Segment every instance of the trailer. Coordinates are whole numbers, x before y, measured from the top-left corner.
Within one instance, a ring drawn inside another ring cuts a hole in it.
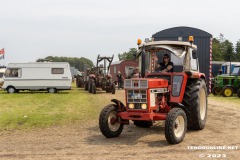
[[[4,78],[4,82],[2,88],[8,92],[9,93],[16,93],[20,91],[21,90],[46,90],[50,93],[55,93],[59,90],[70,90],[71,88],[72,77],[71,76],[70,67],[69,63],[65,62],[37,62],[33,63],[10,63],[7,67],[6,71],[3,78]]]

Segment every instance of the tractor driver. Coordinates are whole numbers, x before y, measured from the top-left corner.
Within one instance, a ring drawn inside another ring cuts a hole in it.
[[[163,59],[163,60],[158,66],[160,67],[160,71],[163,72],[173,72],[173,68],[174,66],[173,62],[170,61],[170,58],[168,54],[164,54]]]

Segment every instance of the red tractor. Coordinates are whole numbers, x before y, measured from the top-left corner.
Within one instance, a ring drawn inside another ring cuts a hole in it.
[[[193,37],[189,36],[189,42],[175,41],[156,41],[146,42],[142,44],[140,40],[138,42],[139,51],[137,56],[139,59],[139,78],[126,79],[124,83],[125,93],[126,105],[116,99],[110,100],[114,103],[108,105],[102,109],[99,118],[99,126],[103,135],[108,138],[118,137],[122,132],[124,125],[129,124],[130,120],[137,126],[147,128],[152,126],[155,121],[165,121],[165,136],[167,141],[171,144],[176,144],[181,142],[184,138],[187,129],[196,130],[202,130],[205,126],[207,114],[207,91],[205,74],[199,73],[199,69],[197,57],[197,46],[193,44]],[[154,70],[156,63],[156,57],[166,53],[176,56],[183,60],[183,72],[157,72]]]
[[[101,57],[98,54],[96,67],[91,69],[87,71],[87,77],[88,81],[85,84],[85,90],[88,90],[90,94],[91,93],[96,94],[97,88],[102,89],[102,91],[106,91],[106,93],[110,93],[115,94],[116,89],[115,86],[115,85],[112,80],[112,76],[109,73],[109,69],[114,57],[114,55],[111,57]],[[103,65],[99,63],[103,61]],[[108,66],[107,64],[108,62]]]

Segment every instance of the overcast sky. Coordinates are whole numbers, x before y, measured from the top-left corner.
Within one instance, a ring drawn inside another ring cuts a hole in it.
[[[213,35],[213,37],[218,37],[221,32],[225,37],[235,44],[240,38],[240,13],[239,9],[240,3],[238,0],[230,0],[226,1],[214,0],[203,0],[199,1],[191,0],[124,0],[117,1],[113,0],[18,0],[0,0],[0,49],[5,48],[5,65],[12,62],[32,62],[39,58],[43,58],[50,55],[53,56],[83,57],[91,59],[95,63],[98,54],[109,56],[115,54],[114,62],[118,60],[117,54],[129,50],[129,48],[137,47],[136,43],[138,38],[144,39],[164,29],[180,26],[187,26],[201,29],[206,31]],[[0,64],[4,63],[0,60]]]

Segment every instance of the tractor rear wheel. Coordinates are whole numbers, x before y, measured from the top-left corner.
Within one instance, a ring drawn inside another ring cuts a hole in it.
[[[185,91],[183,100],[183,104],[186,108],[185,109],[186,115],[187,113],[187,120],[188,124],[187,127],[188,129],[197,130],[201,130],[205,127],[207,115],[207,110],[208,106],[207,101],[207,91],[206,84],[204,79],[188,79],[187,85]]]
[[[223,97],[231,97],[233,94],[233,88],[231,87],[226,86],[222,88],[222,93]]]
[[[117,106],[114,104],[110,104],[108,105],[102,109],[102,110],[99,117],[99,127],[102,133],[105,137],[110,138],[118,137],[122,132],[124,125],[120,123],[120,117],[117,116]]]
[[[92,82],[90,80],[88,83],[88,92],[91,93],[92,91]]]
[[[84,86],[86,91],[88,91],[88,83],[87,81],[84,85],[86,86]]]
[[[213,87],[212,91],[213,95],[221,95],[222,91],[222,88],[220,87],[214,86],[216,87]]]
[[[95,82],[92,82],[92,93],[95,94],[96,94],[96,86]]]
[[[138,126],[136,127],[145,128],[150,128],[153,124],[153,122],[151,121],[145,121],[135,120],[134,123],[134,125]]]
[[[111,89],[113,95],[114,93],[115,95],[116,89],[116,87],[114,83],[112,83],[112,88],[111,86],[112,90]]]
[[[179,108],[174,108],[172,109],[171,109],[167,116],[165,123],[165,137],[167,141],[171,144],[177,144],[181,142],[184,139],[187,128],[187,118],[185,113],[183,109]]]
[[[240,89],[238,89],[237,94],[237,95],[240,99]]]

